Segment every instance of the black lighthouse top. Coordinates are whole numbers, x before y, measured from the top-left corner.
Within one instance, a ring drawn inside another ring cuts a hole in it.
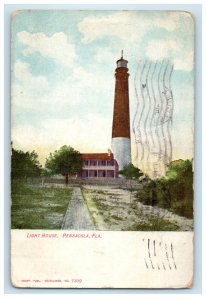
[[[117,68],[118,68],[122,67],[127,68],[127,65],[128,61],[124,59],[123,58],[123,51],[122,49],[121,58],[122,59],[117,60],[116,64],[117,62]]]

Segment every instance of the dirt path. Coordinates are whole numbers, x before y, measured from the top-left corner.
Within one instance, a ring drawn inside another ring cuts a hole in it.
[[[99,230],[136,230],[134,231],[143,230],[154,230],[159,231],[163,230],[168,231],[193,231],[193,220],[175,214],[167,210],[162,208],[145,205],[136,200],[136,191],[132,192],[120,189],[112,189],[108,187],[98,186],[93,186],[85,185],[83,189],[84,196],[88,207],[97,225]]]
[[[84,230],[95,230],[95,227],[92,220],[89,212],[84,201],[84,199],[80,188],[78,187],[73,187],[73,191],[71,199],[65,215],[63,221],[61,229],[65,229]]]

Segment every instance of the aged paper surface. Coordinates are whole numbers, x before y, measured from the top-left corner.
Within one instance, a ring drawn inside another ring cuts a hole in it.
[[[95,288],[180,288],[187,288],[191,287],[193,278],[193,233],[189,232],[164,232],[130,232],[62,231],[46,231],[12,230],[11,236],[12,242],[12,258],[11,262],[12,270],[12,282],[15,287],[30,287]]]
[[[11,17],[11,280],[14,287],[81,288],[191,288],[193,279],[193,237],[193,203],[194,123],[194,19],[188,11],[111,11],[23,10],[14,12]]]

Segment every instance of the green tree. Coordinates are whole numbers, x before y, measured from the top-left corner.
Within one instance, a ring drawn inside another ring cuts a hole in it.
[[[50,177],[52,175],[52,171],[47,169],[48,168],[43,168],[41,174],[43,177]]]
[[[180,160],[172,161],[168,166],[165,178],[163,180],[166,186],[167,190],[170,195],[171,201],[170,207],[180,214],[192,218],[193,216],[193,172],[192,165],[193,161],[188,159],[186,160],[178,159]]]
[[[24,152],[21,150],[16,150],[12,147],[11,166],[11,177],[14,178],[23,178],[40,176],[42,168],[38,160],[38,156],[36,152],[35,151],[29,152],[30,151]]]
[[[49,158],[46,159],[45,167],[49,170],[54,174],[61,174],[66,177],[65,178],[66,184],[68,183],[68,177],[69,175],[73,175],[80,172],[82,170],[83,164],[80,153],[72,148],[72,147],[64,145],[59,150],[55,150],[54,153],[50,153]]]
[[[127,164],[129,165],[124,166],[123,170],[119,171],[119,174],[124,176],[127,179],[139,179],[143,174],[141,170],[133,165],[132,163]]]
[[[166,178],[170,180],[179,180],[183,179],[183,177],[187,176],[187,181],[189,178],[190,184],[193,179],[192,164],[192,160],[186,159],[188,160],[184,160],[181,159],[173,161],[167,166]]]
[[[184,160],[180,159],[171,162],[168,164],[167,169],[165,176],[151,181],[143,187],[143,189],[138,191],[137,195],[138,201],[140,201],[147,205],[156,205],[170,210],[178,214],[189,218],[193,218],[193,179],[192,160]]]

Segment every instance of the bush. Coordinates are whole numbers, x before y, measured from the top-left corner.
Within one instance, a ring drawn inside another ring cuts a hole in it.
[[[168,169],[166,173],[166,176],[156,180],[152,180],[144,186],[142,190],[138,191],[137,196],[137,200],[147,205],[156,205],[160,207],[168,209],[173,212],[179,215],[189,218],[193,218],[193,182],[192,161],[188,160],[179,160],[171,162],[168,166]]]

